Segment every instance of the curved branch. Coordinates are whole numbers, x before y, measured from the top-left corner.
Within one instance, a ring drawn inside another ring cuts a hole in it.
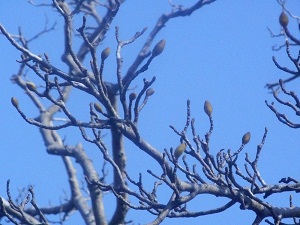
[[[140,51],[137,57],[128,70],[126,74],[123,79],[123,83],[125,84],[129,83],[138,68],[144,60],[148,57],[149,53],[149,49],[152,42],[157,34],[162,28],[166,26],[166,24],[170,19],[178,17],[190,16],[193,12],[201,8],[206,5],[210,4],[216,1],[217,0],[200,0],[192,6],[188,8],[184,9],[185,8],[181,8],[168,14],[163,14],[158,20],[152,31],[150,33],[147,39],[147,40]]]

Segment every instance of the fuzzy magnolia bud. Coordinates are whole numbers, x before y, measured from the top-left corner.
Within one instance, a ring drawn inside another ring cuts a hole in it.
[[[252,133],[248,132],[243,136],[242,140],[242,144],[244,145],[246,144],[250,141],[251,135],[251,134]]]
[[[96,110],[97,111],[100,113],[102,113],[103,112],[101,107],[98,103],[94,103],[94,107]]]
[[[289,22],[289,20],[285,12],[282,12],[279,17],[279,22],[282,27],[287,27],[287,26]]]
[[[146,92],[146,96],[148,97],[154,94],[155,92],[156,91],[152,88],[148,89]]]
[[[34,83],[32,82],[28,82],[27,81],[26,86],[29,90],[34,92],[35,90],[36,92],[36,87]]]
[[[163,51],[165,47],[166,41],[167,40],[163,39],[155,45],[152,52],[152,57],[155,57],[161,54]]]
[[[204,104],[204,110],[206,114],[210,117],[211,117],[213,109],[212,110],[212,105],[211,104],[207,99]]]
[[[110,48],[108,47],[104,49],[101,54],[101,60],[103,61],[109,56],[110,52]]]
[[[177,160],[178,159],[186,149],[186,143],[184,143],[186,142],[182,143],[175,149],[174,156]]]
[[[132,92],[129,96],[129,100],[132,101],[136,99],[137,95],[137,94],[133,92],[133,94]]]
[[[16,108],[17,108],[19,104],[17,99],[14,97],[12,97],[11,100],[12,105]]]

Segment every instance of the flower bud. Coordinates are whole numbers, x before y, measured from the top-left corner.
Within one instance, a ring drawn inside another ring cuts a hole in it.
[[[163,51],[165,47],[166,42],[165,39],[163,39],[155,45],[152,52],[152,56],[153,58],[161,54]]]
[[[137,95],[137,94],[133,92],[133,94],[132,92],[129,96],[129,100],[132,101],[136,99]]]
[[[174,156],[177,160],[179,158],[186,149],[186,143],[184,143],[186,142],[182,143],[175,149],[174,154]]]
[[[97,103],[94,103],[94,106],[95,110],[99,112],[100,113],[104,112],[102,111],[102,107]]]
[[[110,52],[110,48],[108,47],[104,49],[101,54],[101,60],[103,61],[109,56]]]
[[[155,92],[156,91],[152,88],[149,88],[148,90],[147,88],[146,95],[148,97],[154,94]]]
[[[252,133],[248,132],[243,136],[242,140],[242,144],[244,145],[246,144],[250,141],[251,135],[251,134]]]
[[[16,108],[17,108],[19,104],[17,99],[14,97],[12,97],[11,100],[12,105]]]
[[[27,81],[26,86],[29,90],[34,92],[35,90],[36,92],[36,87],[34,83],[32,82],[28,82]]]
[[[211,117],[213,109],[212,110],[212,105],[211,104],[207,99],[204,104],[204,110],[206,114],[210,117]]]
[[[279,22],[282,27],[287,27],[287,26],[289,22],[289,20],[285,12],[282,12],[279,17]]]

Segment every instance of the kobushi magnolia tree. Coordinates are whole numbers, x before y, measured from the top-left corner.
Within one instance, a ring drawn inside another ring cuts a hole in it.
[[[61,59],[68,69],[59,68],[51,62],[51,57],[46,52],[42,55],[37,54],[28,47],[28,41],[20,30],[19,35],[13,35],[4,26],[0,25],[1,34],[22,54],[17,61],[20,67],[17,74],[12,77],[13,82],[23,89],[39,111],[39,116],[32,118],[22,111],[22,104],[17,97],[11,97],[11,103],[26,122],[37,127],[40,131],[48,154],[55,155],[62,159],[67,174],[71,197],[59,205],[44,207],[40,207],[36,201],[33,187],[28,188],[28,194],[20,204],[16,202],[10,191],[10,181],[7,182],[7,197],[0,197],[0,215],[15,224],[51,224],[47,215],[54,214],[61,215],[59,223],[63,223],[71,212],[78,211],[84,223],[89,225],[112,224],[127,224],[126,216],[129,210],[147,211],[155,217],[149,224],[160,224],[165,218],[198,217],[223,212],[238,203],[241,210],[251,210],[254,215],[253,224],[259,224],[265,219],[268,224],[282,224],[284,218],[294,218],[294,224],[300,224],[295,219],[300,217],[300,208],[292,205],[284,208],[269,204],[265,199],[274,194],[284,192],[298,192],[300,188],[299,182],[293,178],[283,178],[280,184],[272,185],[266,183],[259,171],[258,162],[267,134],[267,128],[253,158],[246,154],[244,165],[239,165],[237,161],[244,147],[250,141],[251,135],[249,131],[242,137],[239,149],[235,151],[221,150],[214,155],[210,149],[210,140],[213,129],[213,108],[209,101],[204,101],[204,111],[208,117],[210,126],[204,137],[197,134],[195,123],[190,110],[190,101],[187,101],[187,109],[186,124],[182,130],[170,126],[179,139],[178,147],[161,151],[152,146],[139,132],[139,117],[148,100],[154,93],[152,86],[155,81],[155,77],[149,80],[144,79],[138,90],[132,87],[137,80],[151,65],[152,61],[158,59],[167,44],[165,39],[153,43],[154,39],[169,20],[178,17],[188,16],[215,0],[200,0],[189,6],[175,5],[170,1],[171,12],[162,15],[149,34],[141,49],[127,71],[123,72],[122,48],[132,43],[144,35],[145,30],[138,32],[129,40],[123,41],[120,36],[118,27],[114,28],[117,46],[115,54],[111,54],[110,48],[101,45],[114,19],[125,1],[117,0],[108,0],[103,3],[93,0],[54,0],[50,3],[40,3],[35,6],[52,8],[60,15],[64,26],[64,51]],[[288,106],[299,115],[299,100],[296,94],[285,89],[284,84],[299,77],[299,57],[293,58],[289,52],[290,42],[299,47],[299,40],[290,33],[288,27],[288,12],[280,1],[285,13],[279,17],[287,40],[285,44],[288,56],[296,67],[295,71],[283,67],[273,58],[277,67],[292,75],[291,79],[281,80],[277,83],[267,85],[271,89],[279,86],[281,90],[295,100],[296,104],[281,101],[277,94],[277,89],[272,92],[278,102]],[[148,175],[156,180],[152,187],[145,186],[142,175],[137,179],[128,172],[124,139],[130,141],[138,151],[143,151],[153,163],[157,164],[160,172],[148,171]],[[66,145],[58,131],[69,127],[77,127],[84,140],[96,146],[101,153],[101,161],[113,171],[113,182],[109,182],[104,169],[100,176],[83,145]],[[89,120],[83,121],[76,117],[68,106],[68,101],[72,96],[72,89],[91,97],[89,108]],[[222,206],[206,210],[189,210],[189,203],[203,194],[226,198],[227,202]],[[113,83],[104,80],[104,70],[107,57],[116,57],[115,73],[117,82]],[[116,202],[114,212],[111,218],[107,218],[103,198],[104,192],[114,196]],[[292,127],[300,126],[288,120],[284,114],[280,114],[273,104],[267,104],[280,121]],[[75,162],[80,166],[87,189],[82,189],[74,167]],[[25,76],[26,69],[35,74],[39,81],[28,80]],[[108,130],[111,136],[111,144],[104,142],[102,133]],[[79,36],[82,44],[76,49],[74,45],[74,36]],[[167,188],[168,190],[167,200],[162,200],[160,192]],[[81,25],[74,28],[74,20],[81,19]],[[45,28],[36,38],[52,29]],[[58,121],[54,119],[57,114],[64,116]],[[106,12],[99,16],[99,8]],[[48,100],[48,106],[41,99]],[[189,130],[193,136],[187,135]]]

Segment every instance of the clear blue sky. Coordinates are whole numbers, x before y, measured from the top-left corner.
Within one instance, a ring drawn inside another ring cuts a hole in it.
[[[293,130],[278,122],[275,116],[266,106],[264,100],[273,101],[272,97],[264,87],[267,82],[271,82],[286,76],[274,66],[271,58],[274,54],[282,64],[290,66],[284,51],[272,52],[271,46],[284,43],[284,38],[272,39],[266,27],[271,28],[277,34],[280,30],[278,19],[281,9],[276,0],[264,0],[224,1],[220,0],[201,9],[189,17],[172,19],[156,38],[156,42],[163,38],[167,40],[166,48],[162,55],[155,59],[147,72],[140,77],[150,79],[155,75],[157,79],[153,86],[156,92],[150,99],[141,116],[140,129],[144,138],[161,151],[165,148],[176,147],[180,140],[168,126],[173,125],[179,130],[184,127],[186,115],[186,100],[191,99],[192,117],[196,118],[197,133],[203,136],[209,127],[208,119],[203,110],[203,102],[208,99],[213,105],[214,132],[212,136],[211,149],[214,154],[222,148],[236,150],[240,147],[242,135],[250,130],[252,136],[251,140],[244,150],[253,158],[264,133],[264,127],[268,128],[269,132],[259,164],[259,169],[266,182],[272,184],[287,176],[299,177],[299,131]],[[64,198],[64,191],[70,195],[62,162],[58,157],[47,155],[37,128],[27,124],[11,105],[10,99],[13,95],[18,98],[22,110],[30,117],[35,117],[38,113],[23,92],[8,79],[19,69],[16,60],[20,55],[8,42],[4,37],[0,36],[1,101],[0,132],[1,136],[0,149],[0,196],[5,196],[6,180],[11,179],[11,191],[16,197],[17,189],[33,184],[38,202],[40,206],[54,205]],[[16,34],[18,26],[21,26],[25,36],[29,38],[43,28],[47,16],[50,24],[59,22],[55,31],[30,44],[31,49],[37,54],[48,53],[53,63],[59,66],[63,40],[59,35],[62,31],[62,18],[47,8],[35,8],[23,1],[0,1],[0,21],[10,33]],[[127,69],[160,15],[170,11],[167,0],[145,0],[143,1],[127,1],[122,8],[103,44],[103,48],[108,46],[115,50],[114,26],[120,26],[120,39],[128,39],[145,27],[149,28],[145,35],[123,50],[124,65],[123,72]],[[213,225],[228,224],[250,224],[254,218],[255,214],[239,210],[238,205],[221,214],[191,219],[167,220],[163,224],[209,224]],[[144,153],[133,147],[128,147],[128,168],[133,178],[137,179],[139,171],[143,173],[145,179],[150,179],[145,170],[157,167]],[[88,109],[83,106],[78,110],[78,105],[83,103],[87,107],[91,99],[75,93],[72,101],[77,104],[73,109],[84,118],[88,118]],[[192,207],[199,209],[204,209],[211,205],[220,206],[223,199],[200,196]],[[59,132],[65,136],[68,144],[73,145],[83,141],[76,129],[70,129]],[[137,224],[151,221],[153,217],[144,212],[131,211],[128,216],[128,220],[132,219]],[[104,77],[111,81],[116,81],[115,72],[115,61],[113,53],[109,58]],[[289,206],[287,195],[267,200],[279,206]],[[96,161],[100,154],[93,146],[83,143],[89,155]],[[299,1],[289,1],[290,9],[300,9]],[[181,1],[187,6],[196,1]],[[239,160],[241,167],[244,163],[242,153]],[[142,84],[141,79],[135,83],[139,89]],[[28,77],[33,80],[33,74],[28,70]],[[70,224],[83,224],[70,219]],[[106,205],[108,218],[111,212]],[[78,177],[83,178],[79,169]],[[105,200],[109,205],[109,195]],[[288,109],[281,109],[288,113]]]

